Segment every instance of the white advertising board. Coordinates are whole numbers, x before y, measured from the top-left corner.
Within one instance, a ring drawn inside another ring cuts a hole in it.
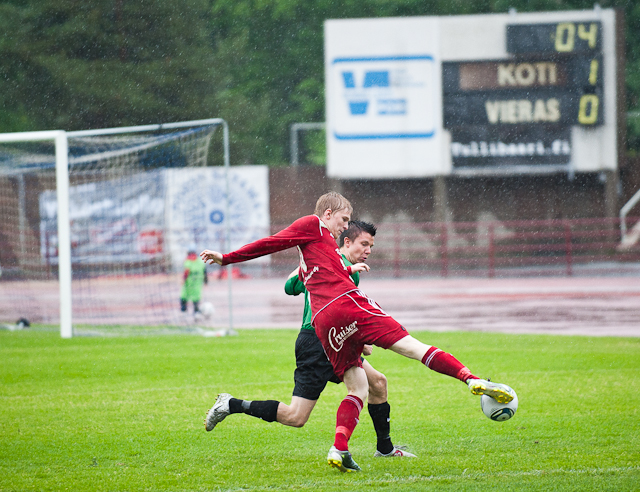
[[[440,167],[442,163],[441,77],[438,44],[438,24],[435,18],[417,17],[409,18],[338,20],[325,22],[325,52],[327,107],[328,174],[333,177],[354,178],[417,177],[429,175],[431,169]]]
[[[225,168],[221,167],[174,168],[140,173],[125,177],[74,186],[69,189],[72,262],[90,264],[133,262],[144,262],[169,255],[174,269],[180,269],[189,248],[195,248],[197,252],[206,248],[226,252],[226,223],[230,222],[231,251],[270,233],[268,166],[234,166],[229,169],[230,202],[227,212]],[[41,254],[48,262],[57,263],[57,192],[49,190],[41,193],[39,198],[40,214]],[[269,256],[253,261],[269,262]]]

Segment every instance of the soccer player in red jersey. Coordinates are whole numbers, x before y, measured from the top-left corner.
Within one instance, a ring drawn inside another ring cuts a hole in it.
[[[297,338],[295,346],[296,369],[294,375],[295,386],[290,404],[274,400],[247,400],[235,398],[227,393],[220,393],[205,419],[205,429],[210,432],[229,415],[243,413],[268,422],[277,422],[284,425],[296,427],[304,426],[328,382],[339,384],[342,380],[337,377],[312,324],[312,313],[309,301],[309,294],[299,278],[299,266],[287,279],[284,291],[289,295],[304,294],[305,301],[302,326]],[[377,438],[375,457],[417,457],[402,446],[394,445],[390,436],[390,406],[387,400],[387,378],[374,368],[367,360],[363,359],[362,366],[367,376],[369,387],[367,406],[373,423]],[[349,226],[341,235],[338,242],[342,258],[346,266],[366,261],[372,251],[376,229],[372,224],[360,221],[350,221]],[[355,285],[359,286],[359,272],[354,272],[350,275]],[[363,355],[371,355],[372,345],[365,345]]]
[[[312,323],[337,376],[341,378],[349,392],[338,408],[334,443],[327,456],[328,463],[344,472],[361,471],[348,450],[348,441],[354,430],[368,392],[368,382],[362,363],[361,355],[365,344],[372,344],[421,362],[434,371],[456,378],[466,383],[473,394],[490,396],[502,403],[510,402],[516,393],[508,386],[475,377],[468,368],[450,354],[421,342],[409,335],[406,329],[380,308],[376,303],[357,288],[350,277],[351,272],[369,271],[369,266],[361,262],[347,267],[342,260],[336,240],[347,227],[352,211],[350,202],[339,193],[331,192],[319,197],[314,214],[303,217],[275,235],[256,241],[226,255],[206,249],[200,255],[205,262],[223,265],[245,261],[293,247],[297,247],[300,255],[299,277],[309,292],[313,316]]]

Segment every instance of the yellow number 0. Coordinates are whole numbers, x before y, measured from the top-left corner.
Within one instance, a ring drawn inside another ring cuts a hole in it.
[[[556,28],[555,47],[556,51],[561,52],[569,52],[573,51],[574,47],[575,39],[575,24],[571,23],[559,23]]]
[[[598,115],[599,103],[599,99],[597,95],[591,94],[586,94],[581,97],[579,105],[578,122],[584,125],[589,125],[593,124],[597,121]]]

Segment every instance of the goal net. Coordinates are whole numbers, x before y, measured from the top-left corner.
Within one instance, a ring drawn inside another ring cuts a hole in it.
[[[206,246],[225,250],[225,231],[221,228],[213,230],[202,223],[178,221],[171,209],[186,202],[196,212],[200,202],[198,196],[190,196],[188,189],[176,189],[173,183],[189,169],[208,169],[212,136],[223,120],[204,120],[199,122],[66,133],[68,149],[68,191],[62,190],[56,171],[56,142],[50,139],[0,142],[0,323],[9,326],[27,320],[31,323],[59,324],[66,304],[65,289],[60,287],[63,280],[63,252],[66,245],[70,253],[70,306],[75,334],[110,331],[114,333],[126,327],[180,327],[193,330],[193,306],[185,314],[180,308],[183,263],[189,250],[200,250]],[[63,244],[58,222],[60,193],[65,193],[62,204],[68,202],[68,245]],[[224,174],[218,166],[218,174],[224,202]],[[215,320],[200,319],[198,325],[221,323],[218,315]],[[225,138],[225,158],[229,154]]]

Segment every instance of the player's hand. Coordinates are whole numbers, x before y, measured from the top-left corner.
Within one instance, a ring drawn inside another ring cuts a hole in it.
[[[205,250],[200,253],[201,258],[205,263],[222,265],[222,260],[223,256],[220,252],[209,250]]]
[[[360,272],[367,271],[367,273],[370,269],[369,265],[365,263],[356,263],[351,266],[351,272]]]
[[[363,348],[362,354],[363,356],[367,356],[371,355],[373,350],[373,346],[371,345],[365,344]]]

